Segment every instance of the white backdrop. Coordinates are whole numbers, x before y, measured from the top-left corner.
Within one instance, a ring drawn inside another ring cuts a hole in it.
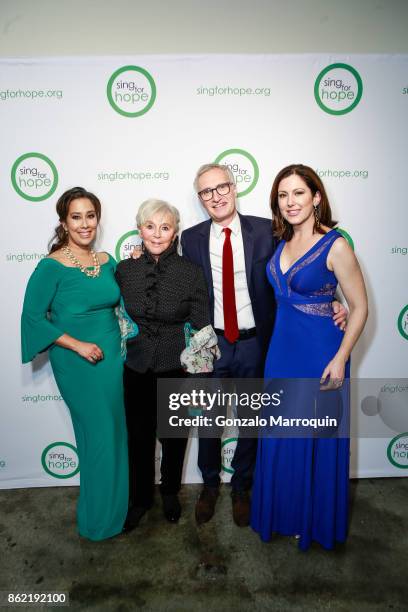
[[[133,234],[136,209],[145,198],[156,197],[170,201],[180,209],[184,228],[206,218],[193,192],[192,181],[199,165],[216,160],[231,165],[238,182],[240,212],[269,217],[268,197],[273,177],[282,166],[298,161],[314,167],[325,181],[337,220],[353,242],[366,278],[370,303],[370,318],[353,357],[353,376],[361,378],[402,378],[407,375],[408,311],[406,289],[406,122],[408,98],[408,55],[308,55],[217,55],[0,59],[1,175],[2,234],[0,268],[2,293],[1,389],[0,488],[78,484],[78,465],[70,417],[56,387],[46,355],[23,367],[20,362],[19,320],[26,281],[45,250],[56,223],[55,200],[66,189],[79,184],[96,193],[104,203],[100,247],[120,258],[126,256],[137,237]],[[408,425],[404,430],[389,430],[389,435],[375,439],[354,439],[352,445],[352,476],[408,476]],[[201,481],[196,465],[196,441],[192,441],[186,463],[185,482]],[[229,431],[223,448],[224,478],[228,480],[234,433]],[[367,417],[363,396],[353,393],[353,413]],[[406,406],[407,387],[400,385],[389,392]],[[373,392],[374,400],[381,391],[379,383]],[[381,418],[374,410],[370,419]]]

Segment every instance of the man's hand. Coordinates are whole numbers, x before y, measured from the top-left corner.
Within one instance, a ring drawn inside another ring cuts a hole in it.
[[[131,254],[131,258],[136,259],[138,259],[143,253],[142,246],[140,245],[136,245],[133,250]]]
[[[343,332],[346,328],[348,316],[348,311],[341,303],[337,301],[333,301],[332,305],[334,314],[333,313],[333,318],[334,324],[338,326]]]

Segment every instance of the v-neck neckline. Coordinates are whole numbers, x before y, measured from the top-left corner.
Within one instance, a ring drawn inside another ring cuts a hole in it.
[[[279,269],[282,275],[282,276],[286,276],[293,267],[299,263],[308,255],[312,253],[317,246],[321,244],[321,243],[331,232],[336,231],[334,227],[325,234],[309,249],[301,256],[290,265],[286,272],[283,272],[281,265],[281,256],[285,246],[287,242],[283,239],[283,245],[278,257],[278,261]]]

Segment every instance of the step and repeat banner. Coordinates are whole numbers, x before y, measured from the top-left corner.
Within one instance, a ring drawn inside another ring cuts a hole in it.
[[[0,488],[79,484],[80,470],[69,413],[56,386],[46,353],[22,367],[20,351],[20,315],[26,282],[40,259],[46,255],[48,242],[58,222],[55,211],[56,198],[65,190],[78,184],[98,194],[104,207],[98,247],[123,260],[139,240],[134,221],[139,203],[151,197],[167,200],[180,209],[183,229],[207,218],[191,186],[198,166],[212,161],[230,166],[236,178],[241,213],[269,217],[268,198],[274,175],[286,164],[298,162],[313,166],[325,183],[341,230],[354,248],[366,277],[370,306],[369,320],[353,356],[352,415],[372,428],[371,438],[361,431],[352,441],[352,477],[408,476],[407,370],[408,330],[406,195],[408,83],[408,56],[404,55],[194,55],[0,59],[0,114],[2,143],[0,157],[2,223],[0,263],[1,285],[1,389]],[[226,429],[222,446],[224,479],[229,480],[237,431]],[[197,440],[191,439],[185,467],[184,482],[201,482],[196,464]]]

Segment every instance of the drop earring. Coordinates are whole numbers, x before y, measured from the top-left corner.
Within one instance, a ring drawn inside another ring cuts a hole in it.
[[[319,229],[320,225],[320,220],[318,210],[318,205],[314,205],[314,209],[315,225],[316,229]]]

